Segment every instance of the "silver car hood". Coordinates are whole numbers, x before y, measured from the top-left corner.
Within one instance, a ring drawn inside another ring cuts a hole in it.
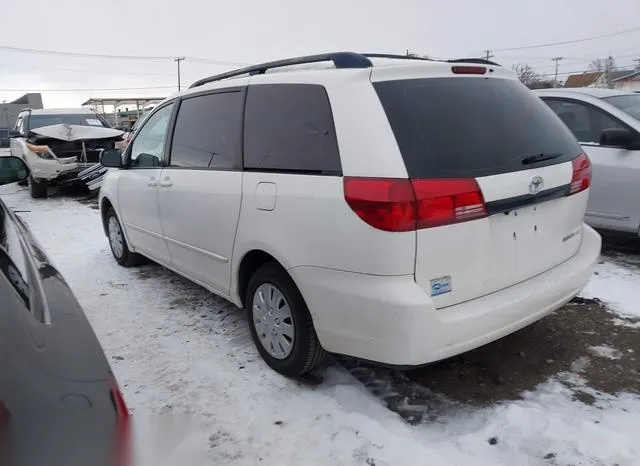
[[[45,137],[57,139],[65,141],[75,141],[99,139],[121,136],[124,132],[116,129],[96,126],[85,126],[65,124],[58,124],[54,125],[31,129],[31,132]]]

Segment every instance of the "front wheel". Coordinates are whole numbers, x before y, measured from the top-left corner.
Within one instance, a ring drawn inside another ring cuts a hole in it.
[[[298,376],[310,373],[321,365],[326,355],[316,335],[311,317],[303,298],[292,279],[283,268],[273,263],[262,265],[255,273],[249,283],[245,302],[247,310],[250,329],[256,347],[267,364],[276,371],[287,376]]]
[[[48,184],[36,181],[31,175],[29,175],[28,182],[31,197],[35,199],[39,198],[43,198],[47,197],[48,189]]]
[[[120,266],[131,267],[137,265],[141,262],[141,256],[130,251],[128,247],[119,221],[113,208],[109,208],[106,219],[108,237],[111,250],[114,257]]]

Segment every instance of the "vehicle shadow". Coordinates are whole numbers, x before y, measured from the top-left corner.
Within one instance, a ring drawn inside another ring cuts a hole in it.
[[[603,242],[602,249],[602,256],[620,265],[640,268],[640,237],[630,234],[624,234],[616,232],[606,231],[599,231],[602,237]]]
[[[523,392],[534,390],[538,385],[556,377],[573,391],[575,399],[590,404],[595,401],[593,394],[582,386],[571,385],[562,374],[577,374],[586,381],[586,385],[595,391],[613,394],[624,392],[640,393],[640,363],[637,359],[640,349],[640,325],[621,326],[614,323],[614,317],[599,301],[578,298],[551,315],[509,336],[467,353],[417,369],[404,372],[387,369],[348,358],[338,358],[339,363],[355,376],[372,392],[410,424],[433,420],[455,408],[469,406],[480,407],[522,398]]]

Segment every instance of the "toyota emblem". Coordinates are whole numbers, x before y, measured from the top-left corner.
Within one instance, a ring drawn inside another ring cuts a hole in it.
[[[543,185],[543,178],[540,176],[534,176],[531,181],[529,186],[529,190],[531,194],[536,194],[542,189]]]

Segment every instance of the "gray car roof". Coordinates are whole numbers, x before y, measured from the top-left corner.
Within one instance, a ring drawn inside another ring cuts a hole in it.
[[[545,89],[535,90],[532,92],[538,92],[548,94],[558,93],[564,95],[568,93],[588,95],[589,96],[602,99],[603,98],[624,95],[637,95],[637,94],[629,91],[612,89],[594,88],[557,88],[555,89]]]

